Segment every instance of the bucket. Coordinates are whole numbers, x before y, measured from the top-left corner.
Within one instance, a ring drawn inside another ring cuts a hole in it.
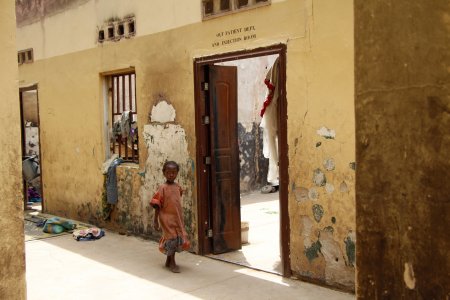
[[[248,242],[249,222],[241,222],[241,243],[243,244],[247,244]]]

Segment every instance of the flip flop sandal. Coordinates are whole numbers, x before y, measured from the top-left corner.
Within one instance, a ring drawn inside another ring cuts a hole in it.
[[[261,193],[265,194],[272,193],[276,191],[276,187],[275,187],[271,185],[267,185],[261,188]]]

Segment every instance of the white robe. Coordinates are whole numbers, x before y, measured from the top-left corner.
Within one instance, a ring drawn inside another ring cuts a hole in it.
[[[273,94],[272,102],[267,106],[259,126],[263,128],[263,156],[269,159],[269,165],[267,179],[268,182],[273,185],[279,185],[279,168],[278,163],[279,159],[278,150],[278,108],[279,86],[279,60],[278,57],[274,64],[268,72],[266,77],[275,88]],[[269,88],[266,95],[266,99],[270,92]]]

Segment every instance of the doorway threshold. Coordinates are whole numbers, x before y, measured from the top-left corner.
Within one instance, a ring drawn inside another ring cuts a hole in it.
[[[246,261],[244,256],[241,250],[236,251],[222,254],[208,254],[204,256],[216,260],[232,264],[237,265],[251,269],[264,272],[282,276],[282,269],[281,260],[271,267],[253,265]]]

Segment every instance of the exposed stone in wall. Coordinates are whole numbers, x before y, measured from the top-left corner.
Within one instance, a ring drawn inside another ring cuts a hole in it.
[[[449,2],[444,0],[390,0],[381,2],[373,0],[356,0],[355,5],[355,45],[357,184],[356,188],[357,232],[356,262],[358,267],[357,278],[357,299],[450,299],[450,242],[449,235],[450,213],[450,158],[450,79],[449,75],[450,57],[450,31]]]
[[[268,160],[263,156],[262,147],[263,149],[262,130],[259,126],[259,124],[253,123],[250,131],[247,131],[241,123],[238,123],[239,158],[240,158],[240,193],[250,192],[258,190],[263,186],[267,184]]]
[[[119,232],[123,232],[128,234],[145,235],[149,235],[150,231],[149,225],[153,224],[149,221],[149,206],[147,205],[145,199],[140,198],[140,189],[142,185],[142,176],[139,175],[139,169],[135,166],[128,164],[117,166],[116,172],[117,176],[118,194],[118,202],[111,215],[111,221],[118,230]]]
[[[310,175],[303,178],[293,178],[292,190],[298,210],[302,214],[299,220],[292,224],[293,242],[297,245],[301,245],[303,251],[295,250],[290,254],[294,266],[299,266],[298,270],[294,269],[294,273],[306,279],[312,279],[321,281],[327,284],[348,290],[354,290],[355,278],[355,255],[354,212],[352,186],[348,187],[354,180],[354,171],[349,166],[349,162],[342,162],[335,158],[340,156],[335,149],[339,146],[340,140],[339,132],[323,126],[320,132],[311,128],[310,135],[316,138],[312,141],[308,156],[311,163],[307,167]],[[298,139],[297,146],[301,145],[302,139]],[[294,216],[293,220],[298,220]]]

